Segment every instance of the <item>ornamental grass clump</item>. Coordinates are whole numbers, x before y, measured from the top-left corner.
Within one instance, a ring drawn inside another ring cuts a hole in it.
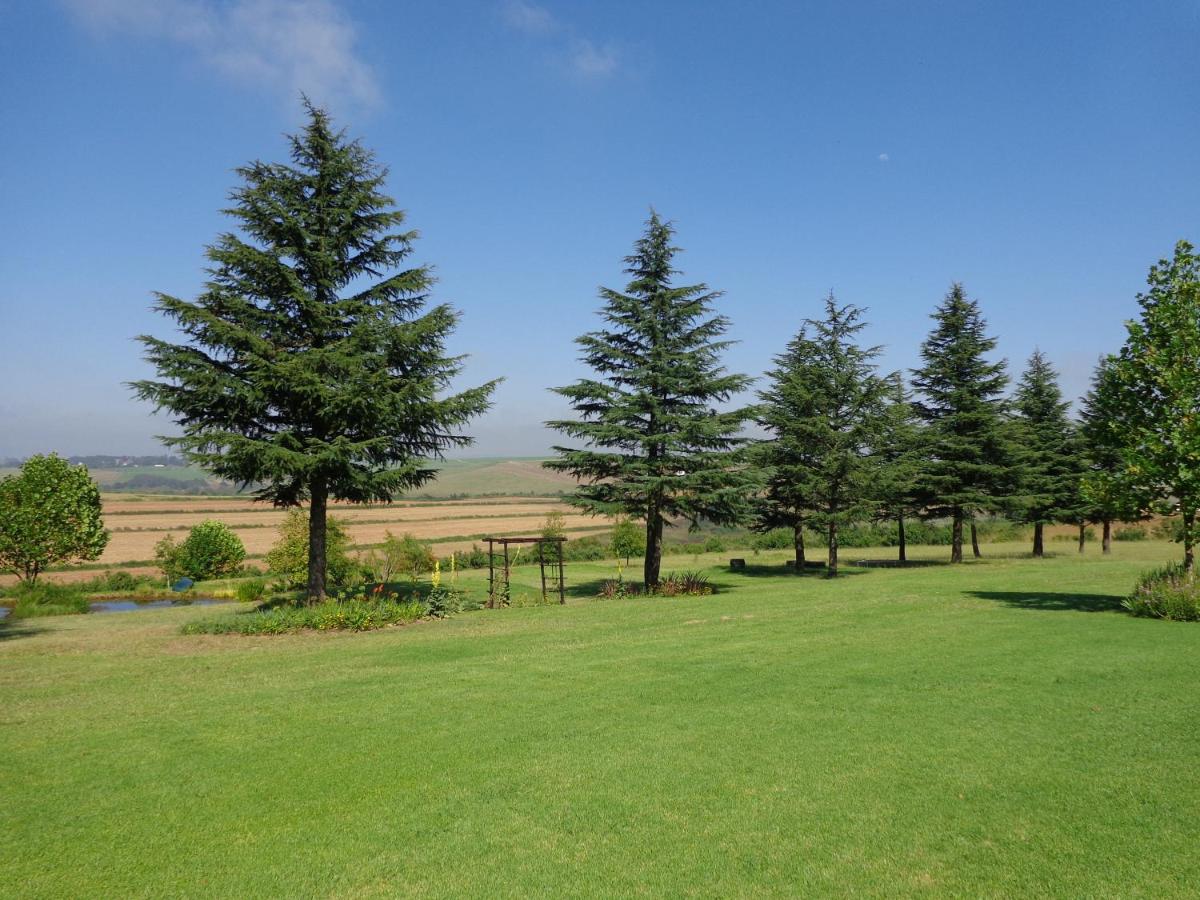
[[[1177,621],[1200,621],[1200,582],[1189,576],[1182,564],[1172,564],[1146,573],[1140,580],[1132,593],[1124,602],[1125,608],[1135,616],[1151,617]]]

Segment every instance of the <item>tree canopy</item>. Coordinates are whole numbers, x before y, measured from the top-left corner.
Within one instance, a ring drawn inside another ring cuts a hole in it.
[[[98,559],[107,545],[110,536],[103,524],[99,489],[85,466],[72,464],[55,454],[32,456],[23,463],[19,473],[0,478],[0,569],[14,572],[21,581],[34,585],[39,575],[52,565]]]
[[[720,294],[703,284],[677,285],[672,226],[652,211],[644,233],[625,262],[630,280],[624,292],[601,288],[603,329],[578,337],[583,360],[596,375],[554,390],[569,401],[579,418],[546,423],[581,444],[577,447],[555,446],[556,458],[545,465],[571,474],[583,482],[568,500],[592,513],[625,514],[646,522],[647,539],[644,578],[648,588],[659,584],[664,524],[674,521],[732,523],[745,518],[753,477],[737,453],[744,443],[739,431],[750,416],[748,410],[718,408],[751,384],[748,376],[726,372],[721,363],[729,321],[711,310]]]
[[[932,316],[935,326],[921,347],[923,366],[912,371],[912,382],[918,394],[916,407],[924,423],[928,461],[921,475],[923,505],[930,514],[951,516],[953,532],[951,562],[962,562],[962,530],[965,519],[976,512],[996,508],[1000,500],[1014,492],[1011,445],[1006,429],[1004,391],[1008,384],[1005,361],[991,362],[986,356],[995,349],[996,340],[989,336],[977,302],[968,298],[962,285],[956,282]]]
[[[428,266],[408,266],[416,231],[404,229],[405,215],[382,190],[386,174],[368,150],[333,129],[326,113],[306,102],[308,125],[290,140],[291,164],[255,162],[236,170],[242,181],[227,212],[241,232],[222,234],[206,252],[211,264],[206,288],[194,302],[158,293],[156,309],[174,322],[186,340],[177,344],[144,334],[140,339],[160,379],[134,382],[135,394],[170,413],[182,432],[164,441],[219,477],[254,486],[258,498],[285,507],[309,503],[311,529],[307,589],[310,600],[324,597],[326,586],[326,515],[328,500],[386,501],[435,477],[428,460],[472,441],[462,430],[468,421],[487,409],[495,381],[455,393],[446,393],[462,369],[462,358],[448,355],[445,347],[459,316],[446,304],[426,305],[434,279]]]

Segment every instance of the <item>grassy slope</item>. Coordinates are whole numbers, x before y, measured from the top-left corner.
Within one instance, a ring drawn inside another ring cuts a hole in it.
[[[1131,619],[1112,610],[1140,567],[1175,554],[1166,544],[1119,545],[1114,558],[994,559],[981,564],[866,571],[832,583],[763,568],[739,577],[713,569],[723,593],[704,599],[611,601],[488,612],[372,634],[186,639],[177,625],[209,610],[185,609],[40,621],[0,642],[0,757],[5,763],[0,884],[27,896],[253,895],[429,896],[958,894],[1185,896],[1200,882],[1200,786],[1194,774],[1199,722],[1200,626]],[[572,566],[576,584],[607,575],[607,566]]]

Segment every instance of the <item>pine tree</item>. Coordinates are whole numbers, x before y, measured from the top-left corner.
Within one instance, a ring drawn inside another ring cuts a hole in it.
[[[853,305],[839,306],[831,292],[825,303],[825,317],[805,320],[804,328],[768,374],[770,385],[761,395],[760,423],[775,435],[777,465],[784,465],[794,472],[810,508],[809,522],[826,533],[828,553],[827,574],[834,578],[838,573],[839,530],[872,514],[875,468],[870,455],[876,449],[885,418],[890,382],[877,374],[875,362],[881,348],[859,346],[857,336],[866,326],[861,310]]]
[[[332,129],[327,114],[305,101],[309,123],[291,139],[291,165],[256,162],[237,170],[243,182],[232,194],[233,207],[226,211],[240,226],[241,234],[225,233],[207,250],[211,278],[195,302],[159,293],[156,308],[176,323],[187,342],[175,344],[150,336],[139,337],[161,380],[134,382],[135,394],[169,411],[183,432],[165,442],[220,477],[255,486],[257,498],[285,508],[308,502],[310,520],[307,595],[310,601],[323,600],[326,590],[326,525],[328,501],[385,501],[436,476],[427,459],[471,442],[460,428],[487,409],[495,382],[447,396],[443,393],[462,368],[461,357],[447,356],[445,346],[458,318],[448,305],[425,306],[433,278],[428,267],[404,268],[417,232],[402,229],[405,216],[382,191],[385,174],[369,151]]]
[[[569,499],[575,505],[593,513],[624,514],[645,521],[647,535],[644,580],[648,588],[656,587],[660,579],[664,527],[677,520],[731,524],[745,518],[756,480],[741,456],[744,440],[738,435],[750,411],[715,409],[751,384],[750,377],[726,372],[719,359],[730,342],[720,339],[730,325],[724,316],[712,315],[713,302],[721,295],[702,284],[675,286],[673,227],[653,213],[626,264],[631,279],[625,292],[602,288],[604,330],[587,333],[576,340],[583,351],[582,359],[597,375],[554,390],[569,400],[579,419],[550,421],[547,425],[586,445],[578,448],[554,447],[558,457],[545,465],[571,474],[584,482]]]
[[[961,284],[955,283],[932,317],[936,325],[920,349],[924,365],[912,372],[913,385],[921,395],[916,407],[926,427],[928,460],[921,479],[921,495],[928,514],[949,516],[952,520],[951,562],[962,562],[963,524],[977,512],[996,508],[1001,498],[1011,493],[1013,476],[1002,394],[1008,383],[1005,362],[991,363],[985,357],[997,344],[988,334],[977,303],[967,297]]]
[[[803,457],[802,450],[780,436],[774,440],[757,442],[752,448],[750,457],[764,480],[763,489],[755,502],[751,528],[761,533],[780,528],[791,530],[794,551],[793,570],[796,574],[803,574],[807,565],[805,539],[806,520],[811,512],[808,477],[812,469],[800,461]]]
[[[1017,451],[1014,459],[1019,467],[1020,479],[1017,495],[1013,499],[1013,506],[1019,520],[1034,526],[1033,557],[1044,557],[1044,528],[1047,523],[1080,521],[1081,503],[1078,491],[1082,470],[1074,429],[1068,415],[1069,403],[1063,401],[1055,370],[1040,350],[1034,350],[1015,392],[1013,406],[1016,416]]]
[[[924,443],[925,437],[910,396],[898,374],[890,379],[889,399],[882,421],[877,450],[874,456],[876,466],[875,487],[876,516],[882,519],[895,520],[897,527],[897,560],[903,564],[907,560],[906,520],[920,513],[922,501],[919,490],[926,453]]]
[[[1102,527],[1102,553],[1111,553],[1112,527],[1114,521],[1132,521],[1140,518],[1149,501],[1138,492],[1128,476],[1121,451],[1126,439],[1120,425],[1120,387],[1115,370],[1116,356],[1103,356],[1095,368],[1090,389],[1083,399],[1079,415],[1079,444],[1084,463],[1081,490],[1086,520],[1100,523]]]
[[[1180,514],[1185,570],[1191,578],[1195,567],[1194,548],[1197,537],[1197,512],[1200,507],[1200,374],[1200,258],[1187,241],[1177,243],[1172,260],[1163,259],[1149,271],[1147,291],[1139,295],[1140,319],[1127,323],[1127,338],[1114,365],[1114,375],[1119,385],[1115,426],[1122,437],[1121,455],[1132,486],[1151,501],[1158,512]]]

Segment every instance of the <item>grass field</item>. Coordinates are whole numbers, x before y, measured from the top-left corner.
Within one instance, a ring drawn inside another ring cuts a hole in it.
[[[374,633],[251,638],[182,636],[184,621],[239,612],[181,609],[38,620],[0,632],[0,757],[4,762],[0,892],[12,896],[823,896],[1195,896],[1199,877],[1200,626],[1129,618],[1117,606],[1139,569],[1178,555],[1173,544],[1118,544],[1112,558],[1066,552],[1041,562],[1021,557],[1024,546],[984,547],[990,559],[953,568],[939,563],[947,548],[919,549],[929,564],[902,569],[853,569],[838,582],[782,574],[782,553],[751,557],[747,574],[729,574],[714,556],[700,558],[721,589],[711,598],[587,600],[612,565],[571,565],[569,605],[486,611]],[[847,562],[893,555],[883,550],[847,552]]]

